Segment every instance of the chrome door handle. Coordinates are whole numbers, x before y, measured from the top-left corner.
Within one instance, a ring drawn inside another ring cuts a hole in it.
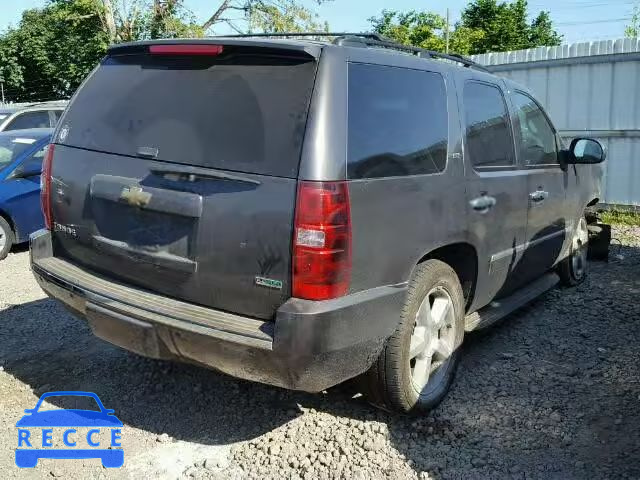
[[[474,199],[469,202],[472,208],[476,211],[483,214],[488,212],[492,208],[496,205],[497,201],[496,198],[485,195],[480,196]]]
[[[549,195],[549,193],[545,191],[541,190],[537,190],[537,191],[530,193],[529,196],[530,200],[535,203],[540,203],[547,199]]]

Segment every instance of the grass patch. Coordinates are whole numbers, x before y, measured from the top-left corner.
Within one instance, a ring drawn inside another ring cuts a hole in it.
[[[600,212],[599,216],[602,222],[613,225],[640,226],[640,212],[635,211],[621,210],[617,210],[613,209],[611,210],[605,210]]]

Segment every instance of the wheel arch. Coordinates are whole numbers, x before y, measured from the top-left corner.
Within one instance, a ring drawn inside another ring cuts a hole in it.
[[[0,209],[0,217],[2,217],[9,225],[13,232],[15,239],[19,238],[19,231],[17,230],[17,226],[10,215],[6,211],[1,208]]]
[[[416,266],[428,260],[433,259],[439,260],[450,266],[456,273],[461,284],[465,300],[465,305],[467,310],[472,303],[475,295],[478,275],[478,254],[476,248],[469,243],[463,242],[458,242],[441,246],[430,251],[424,254],[417,263]]]

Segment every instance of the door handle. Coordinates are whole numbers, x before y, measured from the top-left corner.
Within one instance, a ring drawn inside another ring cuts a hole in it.
[[[482,214],[486,213],[495,206],[497,202],[496,198],[489,196],[485,194],[472,200],[469,202],[472,208],[476,211]]]
[[[534,203],[541,203],[548,198],[549,194],[548,192],[541,190],[537,190],[537,191],[530,193],[529,196],[530,200]]]

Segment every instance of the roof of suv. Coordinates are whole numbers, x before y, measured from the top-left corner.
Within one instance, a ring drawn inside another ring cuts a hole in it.
[[[117,53],[138,47],[161,44],[218,44],[263,47],[274,47],[282,49],[302,51],[318,59],[323,48],[339,48],[350,47],[363,48],[401,55],[411,55],[427,60],[443,60],[452,66],[473,68],[489,73],[486,68],[461,55],[453,54],[446,54],[417,47],[400,44],[374,33],[363,33],[359,34],[345,33],[284,33],[280,34],[254,34],[211,37],[200,39],[183,39],[149,40],[112,45],[109,49],[109,53]],[[320,37],[333,38],[333,40],[319,40]]]

